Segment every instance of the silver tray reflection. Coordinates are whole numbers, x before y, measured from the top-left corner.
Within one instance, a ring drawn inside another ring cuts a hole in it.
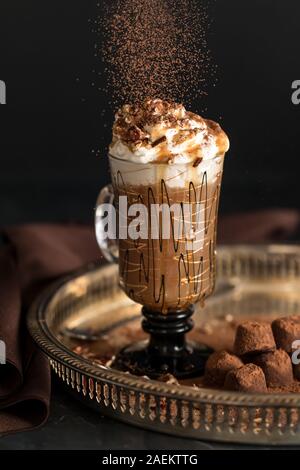
[[[78,354],[86,337],[93,337],[89,349],[109,358],[119,349],[142,335],[140,327],[140,307],[125,296],[118,286],[117,266],[91,266],[71,278],[60,281],[45,292],[32,308],[28,318],[28,327],[34,339],[50,360],[51,367],[68,390],[83,402],[97,411],[123,421],[152,430],[192,438],[248,443],[275,444],[300,444],[300,394],[249,394],[193,387],[188,385],[174,385],[130,375],[99,364],[92,354],[89,358]],[[292,314],[300,314],[300,247],[283,245],[253,247],[243,246],[221,247],[218,251],[218,280],[215,294],[208,300],[204,308],[199,307],[195,314],[195,330],[192,334],[197,340],[206,342],[216,349],[226,347],[233,339],[235,322],[247,318],[269,318]]]

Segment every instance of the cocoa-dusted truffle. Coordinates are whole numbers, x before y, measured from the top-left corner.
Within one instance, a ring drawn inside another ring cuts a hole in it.
[[[238,368],[242,366],[243,362],[236,356],[224,350],[212,353],[206,362],[204,380],[207,385],[219,386],[223,386],[225,379],[226,375],[230,370]]]
[[[267,387],[265,377],[262,369],[258,366],[252,363],[250,363],[241,367],[241,368],[229,371],[226,377],[224,387],[228,390],[244,392],[255,393],[263,393],[267,392]]]
[[[292,383],[293,379],[293,372],[291,360],[288,354],[282,349],[279,349],[272,352],[262,354],[254,360],[255,364],[259,366],[263,371],[265,375],[266,381],[268,387],[275,386],[284,386]]]
[[[271,327],[268,323],[261,323],[248,321],[241,324],[237,328],[234,346],[234,353],[240,356],[247,354],[254,354],[266,352],[270,351],[275,350],[276,346]]]
[[[278,318],[272,322],[272,328],[276,343],[277,347],[283,349],[288,353],[292,353],[292,343],[296,340],[300,340],[300,316],[287,316],[289,317]]]

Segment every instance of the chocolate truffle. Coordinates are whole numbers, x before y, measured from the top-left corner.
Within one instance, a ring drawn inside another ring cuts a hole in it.
[[[242,366],[243,362],[236,356],[224,350],[222,350],[211,354],[206,363],[204,379],[206,384],[216,386],[223,386],[225,379],[226,375],[230,370],[238,368]]]
[[[284,386],[292,383],[293,379],[293,372],[291,360],[288,354],[282,349],[279,349],[272,352],[264,353],[259,356],[254,360],[255,364],[259,366],[263,371],[265,375],[266,381],[268,387],[275,386]]]
[[[237,328],[234,346],[234,351],[237,355],[241,356],[245,354],[255,354],[275,350],[276,346],[271,327],[268,323],[261,323],[248,321],[241,324]]]
[[[262,369],[258,366],[252,363],[250,363],[241,367],[241,368],[229,371],[226,377],[225,381],[224,388],[228,390],[244,392],[255,393],[263,393],[267,392],[267,387],[265,377]]]
[[[292,353],[292,343],[296,340],[300,340],[300,316],[287,316],[289,317],[278,318],[272,322],[272,328],[276,343],[277,347],[283,349],[288,353]]]

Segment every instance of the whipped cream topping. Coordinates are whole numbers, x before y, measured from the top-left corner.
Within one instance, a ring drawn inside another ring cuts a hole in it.
[[[147,99],[140,105],[124,105],[116,114],[113,129],[113,138],[109,150],[110,154],[115,157],[139,163],[187,163],[192,162],[196,163],[225,154],[229,147],[228,137],[218,124],[186,110],[183,105],[156,99]]]

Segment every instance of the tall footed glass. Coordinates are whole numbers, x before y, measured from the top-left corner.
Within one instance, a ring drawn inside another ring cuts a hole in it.
[[[96,213],[96,232],[99,245],[107,259],[118,262],[121,287],[131,299],[143,305],[142,311],[144,318],[142,325],[144,330],[150,334],[150,341],[132,345],[120,352],[115,361],[114,366],[139,374],[155,377],[167,372],[179,378],[198,374],[202,372],[208,350],[204,347],[190,343],[185,340],[185,335],[193,326],[191,318],[194,310],[194,304],[205,299],[213,292],[215,281],[215,252],[217,219],[224,155],[210,159],[182,164],[154,163],[135,163],[109,156],[112,181],[112,185],[103,189],[99,196]],[[105,230],[104,225],[111,223],[113,218],[115,223],[113,229]],[[115,211],[109,212],[107,204],[113,202]]]

